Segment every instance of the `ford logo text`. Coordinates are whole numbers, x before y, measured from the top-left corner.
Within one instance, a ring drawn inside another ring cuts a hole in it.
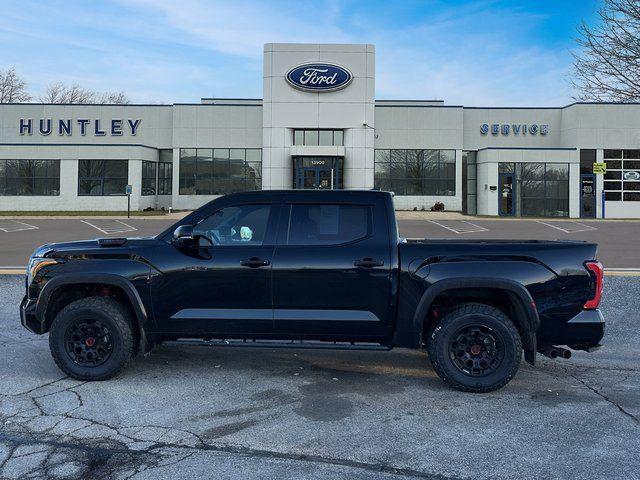
[[[298,89],[311,92],[327,92],[334,91],[347,87],[354,77],[349,70],[341,66],[333,64],[317,63],[310,63],[301,65],[294,67],[287,72],[285,77],[289,84]]]

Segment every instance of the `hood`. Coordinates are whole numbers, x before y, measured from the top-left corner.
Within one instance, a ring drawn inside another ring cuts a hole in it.
[[[155,246],[164,245],[164,242],[154,237],[137,237],[131,238],[111,237],[89,240],[73,241],[45,244],[35,249],[31,257],[45,257],[56,258],[65,257],[71,255],[94,254],[124,254],[143,247],[147,248]]]

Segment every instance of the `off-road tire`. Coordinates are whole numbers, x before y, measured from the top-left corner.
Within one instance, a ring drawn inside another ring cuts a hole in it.
[[[432,331],[428,339],[427,346],[429,356],[433,367],[437,374],[449,385],[459,390],[475,393],[483,393],[496,390],[504,386],[513,378],[517,371],[522,357],[522,343],[520,335],[514,323],[499,309],[481,303],[466,303],[455,307],[446,314]],[[497,335],[504,346],[504,356],[495,370],[483,375],[474,376],[464,372],[455,365],[450,355],[450,343],[455,334],[467,326],[483,325],[490,328]]]
[[[51,353],[56,364],[65,373],[76,380],[95,381],[105,380],[115,377],[125,369],[135,354],[135,338],[131,316],[126,307],[113,298],[96,296],[79,299],[64,307],[56,316],[51,326],[49,334],[49,344]],[[65,347],[65,335],[69,326],[81,319],[96,319],[109,331],[112,346],[111,352],[105,362],[96,366],[87,366],[76,363]]]

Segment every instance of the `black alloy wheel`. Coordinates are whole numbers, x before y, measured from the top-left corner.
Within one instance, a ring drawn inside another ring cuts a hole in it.
[[[54,360],[60,369],[72,378],[80,380],[105,380],[114,377],[124,370],[138,350],[139,338],[136,321],[127,307],[114,298],[105,296],[95,296],[78,299],[65,306],[56,316],[51,325],[49,333],[49,345]]]
[[[79,319],[70,324],[67,328],[65,334],[65,345],[66,351],[70,358],[78,365],[88,367],[95,367],[101,365],[107,361],[113,350],[113,340],[112,335],[108,328],[98,320],[92,319]]]
[[[504,343],[499,335],[490,327],[482,324],[466,326],[457,331],[452,337],[449,343],[449,352],[451,360],[456,367],[462,372],[468,375],[475,376],[481,376],[486,375],[496,370],[501,364],[504,358]]]
[[[517,372],[522,356],[522,340],[515,324],[504,312],[492,306],[479,303],[464,303],[451,308],[432,330],[427,342],[429,357],[436,373],[447,383],[457,389],[469,392],[484,393],[499,389],[510,381]]]

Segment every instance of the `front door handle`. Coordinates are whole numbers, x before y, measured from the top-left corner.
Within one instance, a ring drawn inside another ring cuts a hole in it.
[[[364,268],[370,268],[382,266],[385,264],[382,260],[377,260],[370,257],[365,257],[365,258],[358,260],[354,261],[354,266]]]
[[[252,268],[258,268],[264,266],[269,266],[271,261],[257,257],[249,257],[251,258],[244,259],[240,261],[240,265],[242,266],[246,266]]]

